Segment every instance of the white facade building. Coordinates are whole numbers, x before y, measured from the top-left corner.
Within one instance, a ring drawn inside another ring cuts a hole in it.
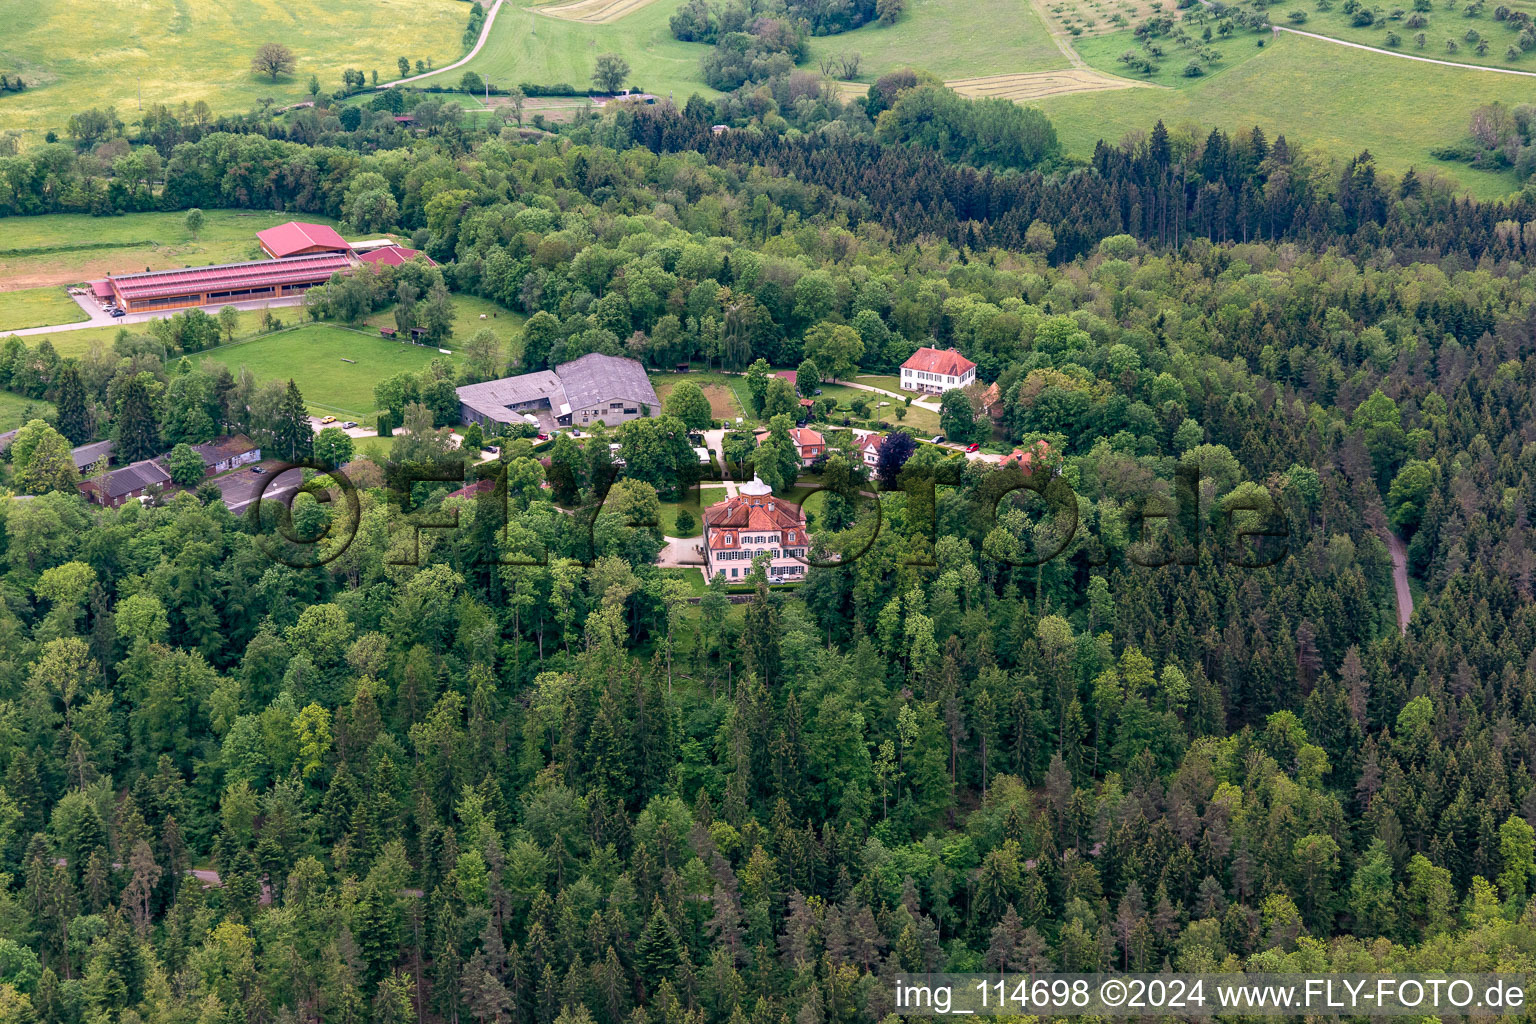
[[[966,387],[975,381],[976,364],[953,349],[940,350],[928,347],[918,349],[901,367],[900,387],[904,390],[933,394],[939,394],[952,389]]]

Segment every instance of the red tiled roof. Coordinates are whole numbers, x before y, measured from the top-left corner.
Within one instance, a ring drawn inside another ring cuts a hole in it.
[[[218,290],[227,290],[326,281],[334,272],[347,270],[352,264],[349,256],[337,253],[321,253],[280,260],[263,260],[240,263],[131,274],[110,278],[125,300],[140,300]]]
[[[348,244],[334,229],[324,225],[298,222],[289,222],[257,233],[257,237],[267,250],[280,258],[301,252],[305,249],[317,246],[345,251],[351,250]]]
[[[798,445],[802,447],[824,444],[824,438],[820,433],[809,428],[791,428],[789,432],[790,438]]]
[[[733,548],[738,546],[738,532],[780,532],[783,545],[792,546],[807,543],[799,507],[785,500],[763,495],[738,495],[709,507],[704,513],[704,523],[710,548]]]
[[[1019,468],[1027,473],[1032,471],[1032,466],[1037,459],[1042,459],[1051,452],[1050,446],[1046,441],[1042,440],[1037,442],[1028,450],[1016,448],[1008,455],[1003,457],[999,463],[1003,467],[1017,464]]]
[[[939,350],[929,347],[921,347],[902,365],[904,369],[957,377],[977,366],[954,349]]]
[[[855,447],[862,450],[877,450],[884,440],[884,435],[873,433],[869,433],[864,435],[856,440]]]
[[[389,245],[369,252],[360,254],[358,258],[364,262],[372,264],[385,264],[393,266],[399,266],[417,256],[422,255],[420,251],[396,245]],[[431,258],[422,256],[429,265],[435,265]]]
[[[92,295],[99,299],[109,299],[113,297],[113,293],[110,281],[106,280],[92,281],[90,284]]]

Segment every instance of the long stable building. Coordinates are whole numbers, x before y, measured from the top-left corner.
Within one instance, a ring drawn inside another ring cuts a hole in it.
[[[139,273],[108,277],[105,282],[118,305],[127,312],[141,312],[300,296],[313,286],[327,282],[333,274],[351,269],[355,264],[348,253],[326,252],[316,254],[211,266]]]

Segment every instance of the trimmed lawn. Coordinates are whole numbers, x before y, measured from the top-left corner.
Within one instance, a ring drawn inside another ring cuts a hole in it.
[[[939,418],[937,414],[916,405],[905,407],[900,399],[888,398],[882,395],[840,385],[822,385],[822,397],[834,398],[838,403],[840,410],[847,410],[851,401],[861,399],[868,402],[869,420],[886,420],[894,425],[911,427],[921,435],[930,436],[939,431]],[[905,417],[898,420],[896,410],[899,406],[905,408]],[[884,408],[878,407],[878,402],[890,402]]]
[[[75,323],[90,319],[85,312],[64,289],[57,287],[45,287],[0,292],[0,332],[57,324]]]
[[[40,142],[49,128],[63,135],[69,115],[88,108],[115,106],[120,120],[131,121],[155,103],[174,107],[206,100],[216,115],[237,113],[267,100],[279,107],[309,98],[304,87],[313,73],[327,90],[340,88],[343,68],[379,71],[381,82],[397,77],[397,56],[448,64],[466,52],[461,38],[468,19],[468,5],[457,0],[334,0],[330,2],[262,0],[231,4],[189,3],[184,0],[103,0],[90,6],[87,17],[74,5],[37,2],[7,4],[4,45],[6,71],[22,73],[30,88],[5,97],[6,126],[25,130],[24,147]],[[274,80],[251,72],[250,61],[258,45],[277,40],[293,48],[297,69]]]
[[[706,591],[707,585],[702,572],[699,568],[668,567],[655,570],[663,579],[677,579],[682,581],[688,586],[691,596],[702,596]]]
[[[1328,42],[1280,32],[1253,56],[1184,88],[1119,90],[1109,100],[1099,94],[1067,95],[1040,100],[1069,154],[1087,158],[1098,140],[1118,141],[1129,132],[1148,132],[1160,117],[1173,132],[1190,125],[1203,138],[1213,126],[1233,131],[1259,125],[1272,140],[1281,133],[1302,147],[1342,161],[1369,149],[1382,169],[1399,175],[1413,165],[1422,174],[1432,170],[1459,183],[1479,199],[1497,198],[1517,189],[1515,177],[1433,159],[1429,150],[1464,140],[1473,108],[1497,100],[1511,106],[1530,100],[1531,79],[1439,66],[1344,48]],[[1241,33],[1216,45],[1233,61],[1239,48],[1257,49],[1258,35]]]
[[[899,376],[893,375],[855,375],[854,382],[894,392],[901,393]]]
[[[396,438],[392,436],[387,438],[379,437],[354,438],[354,459],[358,459],[371,457],[381,461],[387,461],[391,453]]]
[[[726,488],[705,486],[697,489],[682,502],[661,502],[660,519],[663,533],[668,536],[677,537],[696,537],[702,534],[702,512],[712,505],[726,499]],[[695,525],[690,531],[679,532],[676,525],[676,514],[681,509],[686,509],[694,518]]]
[[[184,212],[133,213],[115,217],[94,217],[80,213],[7,218],[0,248],[0,289],[19,289],[53,285],[80,284],[113,273],[124,273],[265,258],[255,238],[256,232],[295,219],[337,226],[325,217],[268,211],[206,210],[204,225],[195,240],[186,229]],[[7,95],[7,104],[16,96],[31,96],[31,91]]]
[[[32,419],[39,418],[53,421],[56,413],[53,404],[46,401],[36,400],[8,391],[0,391],[0,433],[17,428]]]
[[[378,411],[372,394],[375,383],[398,372],[417,372],[440,355],[435,348],[390,341],[349,329],[324,324],[308,325],[256,340],[208,350],[201,355],[226,365],[237,375],[242,367],[249,368],[258,381],[294,378],[312,413],[331,414],[360,421]]]

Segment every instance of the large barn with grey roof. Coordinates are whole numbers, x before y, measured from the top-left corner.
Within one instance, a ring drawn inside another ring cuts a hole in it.
[[[463,422],[487,425],[520,423],[530,416],[542,429],[551,430],[563,426],[590,426],[600,421],[608,426],[659,413],[660,403],[643,367],[637,360],[593,353],[545,370],[457,388]]]

